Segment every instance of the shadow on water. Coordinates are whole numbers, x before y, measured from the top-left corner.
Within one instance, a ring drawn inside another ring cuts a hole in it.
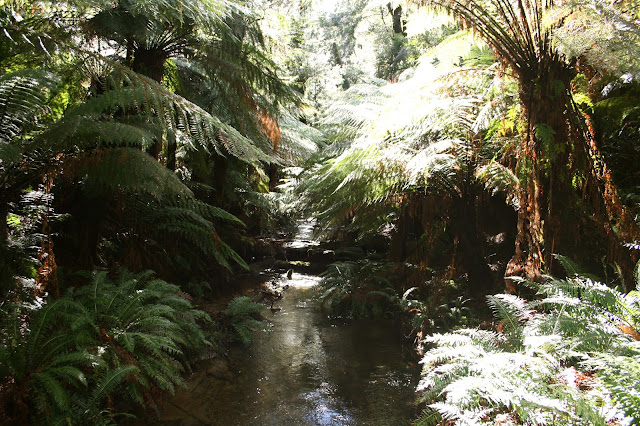
[[[403,338],[398,324],[385,320],[338,321],[329,319],[321,311],[313,297],[313,287],[320,279],[316,277],[294,273],[292,279],[279,278],[283,284],[290,284],[284,296],[277,304],[282,310],[267,314],[270,324],[270,332],[258,333],[249,348],[236,348],[230,353],[231,362],[227,365],[214,365],[220,361],[213,360],[211,366],[206,366],[190,380],[190,390],[180,390],[172,400],[166,401],[161,420],[165,424],[276,425],[408,425],[415,417],[414,392],[418,377],[418,368],[409,348],[403,346]]]

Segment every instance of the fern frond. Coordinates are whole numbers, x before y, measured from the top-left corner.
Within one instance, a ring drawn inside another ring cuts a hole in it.
[[[100,381],[96,386],[91,395],[91,402],[97,406],[101,405],[101,402],[110,395],[114,393],[121,384],[130,376],[139,372],[138,366],[130,365],[125,365],[119,367],[111,368]]]
[[[176,198],[180,197],[191,198],[194,194],[179,180],[177,176],[145,152],[138,149],[128,148],[89,151],[77,157],[73,161],[78,163],[77,168],[77,176],[83,179],[90,188],[102,188],[119,189],[136,193],[146,193],[158,199],[167,198]]]
[[[225,314],[229,320],[231,326],[240,342],[245,345],[250,343],[252,339],[252,335],[255,330],[261,329],[265,330],[265,324],[260,318],[260,313],[266,309],[264,305],[254,302],[248,296],[240,296],[231,300],[226,309]]]
[[[43,372],[39,373],[34,373],[33,376],[35,383],[42,387],[42,389],[56,405],[58,410],[65,411],[69,409],[70,403],[70,398],[68,392],[63,387],[59,381],[48,372]]]
[[[225,315],[232,317],[252,316],[251,317],[258,315],[265,310],[264,306],[258,303],[252,301],[249,297],[245,296],[241,296],[233,299],[229,302],[225,311]]]
[[[486,189],[490,190],[493,194],[500,192],[506,194],[507,202],[517,209],[521,206],[518,198],[519,182],[518,176],[508,168],[494,161],[492,161],[480,167],[474,172],[477,179],[484,183]]]
[[[38,118],[48,111],[47,101],[48,93],[54,89],[59,80],[52,74],[43,70],[27,69],[11,72],[0,76],[0,147],[4,150],[4,145],[9,143],[27,128],[33,128],[38,123]],[[0,160],[6,161],[1,156]]]
[[[514,295],[510,295],[502,294],[503,295],[487,296],[488,303],[495,315],[501,322],[504,326],[503,332],[508,336],[511,343],[517,347],[522,345],[523,330],[523,326],[525,322],[532,319],[534,315],[534,311],[528,308],[526,301]]]

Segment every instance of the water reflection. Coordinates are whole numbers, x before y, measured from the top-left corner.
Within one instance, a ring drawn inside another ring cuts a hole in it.
[[[402,348],[402,337],[396,324],[385,321],[357,321],[351,322],[331,320],[321,313],[312,297],[313,287],[319,279],[313,276],[294,274],[291,280],[281,277],[281,283],[290,285],[284,296],[277,304],[281,310],[267,316],[272,324],[270,333],[258,333],[251,348],[237,348],[231,355],[230,374],[222,375],[214,371],[207,374],[188,392],[178,394],[172,404],[180,409],[162,419],[173,424],[268,425],[407,425],[416,417],[413,402],[418,370],[413,361],[410,350]],[[179,418],[175,412],[180,411],[190,413]]]

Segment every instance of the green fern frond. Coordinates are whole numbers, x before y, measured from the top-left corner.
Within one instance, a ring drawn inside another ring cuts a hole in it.
[[[90,151],[78,157],[75,161],[79,162],[77,174],[79,178],[84,178],[86,184],[91,188],[102,188],[119,189],[136,193],[145,192],[158,199],[183,197],[190,198],[193,194],[177,177],[177,176],[146,153],[138,149],[128,148],[119,148],[104,150]]]
[[[525,322],[532,319],[534,315],[534,311],[528,308],[526,301],[514,295],[510,295],[502,294],[503,295],[487,296],[488,303],[495,315],[501,322],[504,326],[504,332],[508,337],[511,343],[517,347],[522,345],[523,331],[523,326]]]
[[[607,390],[611,392],[613,399],[620,405],[626,416],[632,419],[632,424],[640,421],[640,393],[638,392],[640,381],[640,351],[636,343],[634,350],[630,353],[623,356],[611,355],[602,355],[600,360],[595,366],[600,368],[599,378],[601,377],[606,386]]]
[[[292,165],[297,165],[302,163],[310,158],[319,151],[319,149],[325,145],[326,137],[323,132],[296,119],[290,114],[285,113],[280,119],[280,124],[282,135],[278,154],[283,164]]]
[[[11,72],[0,76],[0,145],[4,150],[4,145],[10,143],[15,137],[24,132],[26,128],[33,128],[42,114],[48,112],[47,101],[48,94],[53,90],[58,82],[57,78],[50,73],[43,70],[27,69]]]
[[[228,212],[220,208],[193,198],[179,198],[169,202],[170,205],[174,203],[177,208],[184,208],[196,214],[209,221],[220,220],[242,226],[245,226],[243,222],[235,216]]]
[[[61,411],[65,411],[69,409],[70,403],[70,398],[68,392],[63,387],[59,381],[48,372],[33,373],[34,382],[33,385],[41,386],[42,389],[55,404],[57,409]]]
[[[569,280],[549,280],[537,287],[541,297],[531,303],[512,295],[497,295],[488,297],[489,304],[501,322],[501,333],[473,330],[461,330],[443,335],[432,335],[424,341],[438,345],[426,353],[423,359],[423,375],[418,388],[423,401],[445,418],[451,418],[462,424],[489,424],[513,415],[527,424],[547,424],[552,421],[570,424],[607,424],[603,414],[608,410],[612,418],[623,421],[624,416],[637,417],[637,403],[634,392],[626,400],[622,393],[629,395],[629,389],[634,389],[638,356],[637,343],[628,336],[632,308],[624,296],[603,285],[580,277]],[[580,387],[579,380],[587,381],[586,391]],[[424,422],[434,415],[427,409]]]
[[[258,303],[252,301],[249,297],[245,296],[241,296],[233,299],[229,302],[225,311],[225,315],[233,318],[234,317],[250,316],[253,317],[260,314],[261,312],[265,310],[264,306]]]
[[[554,41],[563,54],[572,58],[582,56],[586,57],[593,65],[601,69],[616,70],[619,76],[626,72],[636,72],[640,67],[638,60],[638,40],[640,40],[640,30],[634,22],[634,12],[637,8],[623,4],[612,4],[602,1],[586,2],[582,0],[576,0],[556,5],[550,10],[546,11],[543,22],[546,27],[553,28],[553,37]]]
[[[518,197],[518,192],[520,184],[517,175],[508,168],[494,161],[492,161],[480,167],[475,172],[476,178],[485,184],[485,189],[490,190],[493,194],[500,192],[506,195],[507,202],[517,209],[519,208],[520,204]]]
[[[590,274],[582,268],[576,263],[566,256],[558,254],[554,254],[554,258],[560,262],[565,271],[569,277],[574,277],[578,276],[590,279],[594,281],[599,281],[599,278],[594,275]]]
[[[253,332],[259,329],[265,329],[265,325],[261,318],[260,313],[266,309],[264,305],[252,301],[248,296],[239,296],[230,301],[225,311],[225,315],[228,319],[240,342],[245,345],[251,342]]]
[[[140,371],[136,366],[130,365],[125,365],[119,367],[111,368],[97,384],[91,395],[91,402],[96,406],[100,406],[102,401],[109,396],[114,393],[117,389],[129,376],[134,375]]]

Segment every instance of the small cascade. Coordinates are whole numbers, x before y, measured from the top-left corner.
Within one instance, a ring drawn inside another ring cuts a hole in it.
[[[285,243],[284,246],[285,249],[301,249],[318,246],[321,243],[313,238],[313,234],[316,221],[312,218],[313,219],[299,219],[297,222],[297,231],[293,239]]]

